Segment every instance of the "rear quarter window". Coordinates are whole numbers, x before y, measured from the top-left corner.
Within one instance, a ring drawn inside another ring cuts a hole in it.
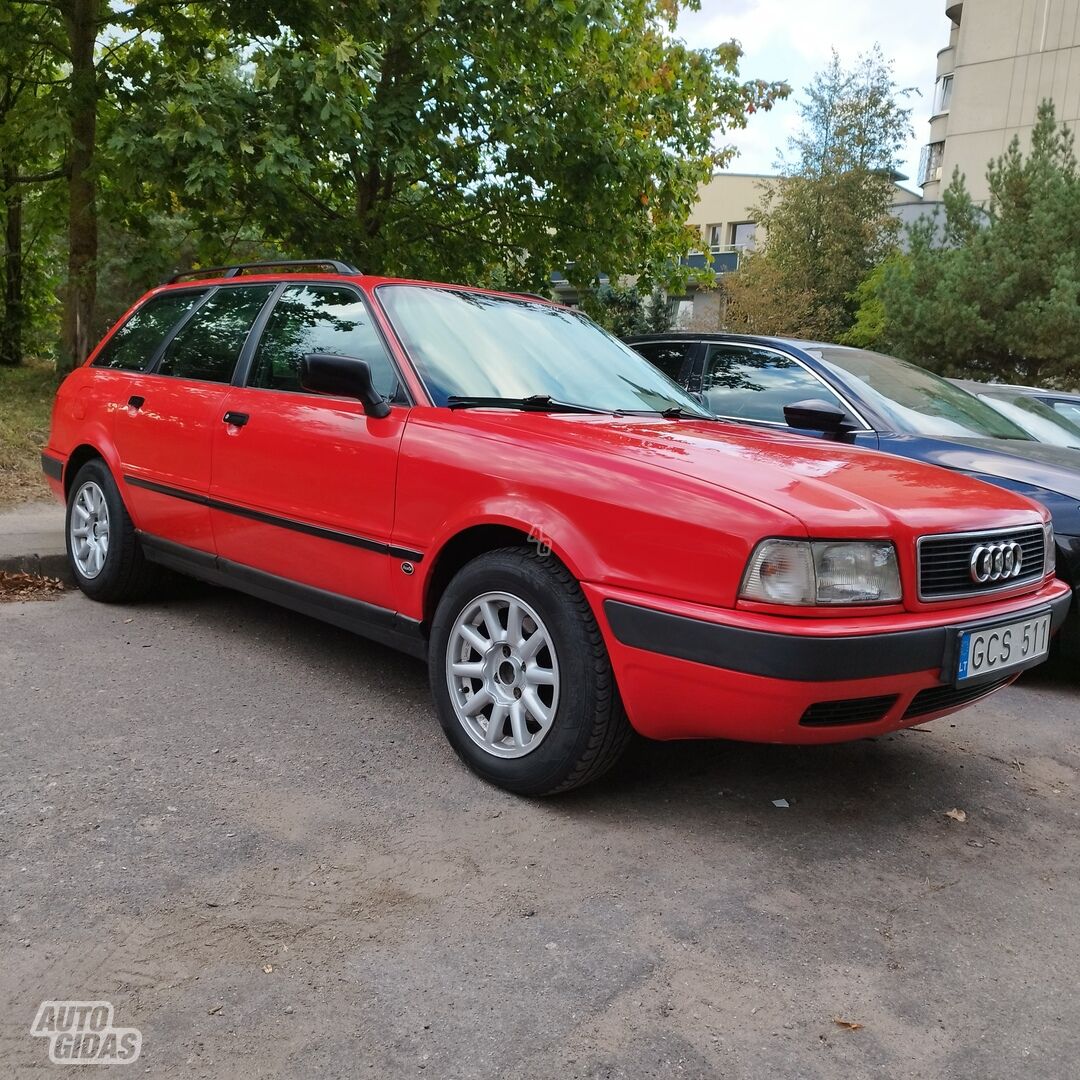
[[[202,296],[206,290],[190,290],[164,293],[150,299],[140,306],[109,339],[93,362],[92,366],[140,372],[148,367],[159,347],[173,329]]]

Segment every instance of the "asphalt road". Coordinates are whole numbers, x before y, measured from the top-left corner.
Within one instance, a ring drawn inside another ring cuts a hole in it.
[[[1038,673],[960,716],[888,738],[827,748],[642,743],[609,779],[546,803],[523,801],[486,786],[457,763],[436,724],[421,664],[323,625],[226,592],[196,586],[172,601],[126,608],[98,606],[73,593],[55,601],[0,606],[0,1074],[35,1076],[57,1069],[29,1028],[42,999],[110,999],[117,1023],[142,1030],[142,1058],[123,1075],[182,1077],[577,1078],[1072,1077],[1080,1057],[1079,700],[1068,675]]]

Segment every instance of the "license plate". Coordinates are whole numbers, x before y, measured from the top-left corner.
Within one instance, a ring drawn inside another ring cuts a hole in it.
[[[1048,655],[1051,615],[1047,612],[1009,623],[963,632],[960,637],[958,667],[956,681],[961,682],[987,674],[1004,672],[1012,668],[1027,666]]]

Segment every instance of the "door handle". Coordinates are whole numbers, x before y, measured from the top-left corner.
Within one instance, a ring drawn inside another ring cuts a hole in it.
[[[131,408],[137,411],[142,407],[145,401],[144,396],[135,395],[131,395],[128,400],[127,405]]]
[[[240,427],[244,426],[249,420],[249,414],[235,411],[227,411],[222,418],[224,423]]]

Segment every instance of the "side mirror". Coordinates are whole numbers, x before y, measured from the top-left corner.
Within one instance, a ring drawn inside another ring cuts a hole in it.
[[[390,414],[390,406],[374,387],[368,362],[358,358],[324,353],[313,353],[302,356],[299,373],[301,384],[305,389],[318,394],[355,398],[363,404],[365,415],[377,418],[384,418]]]
[[[783,411],[786,423],[793,428],[816,431],[837,439],[858,429],[846,412],[835,405],[823,399],[809,399],[785,406]]]

